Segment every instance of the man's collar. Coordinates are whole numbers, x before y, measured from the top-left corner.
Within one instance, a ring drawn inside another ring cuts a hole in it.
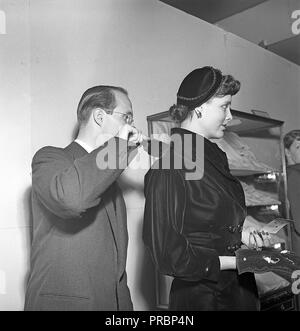
[[[84,142],[79,139],[75,139],[75,142],[81,146],[83,148],[89,153],[91,153],[94,149],[90,146]]]

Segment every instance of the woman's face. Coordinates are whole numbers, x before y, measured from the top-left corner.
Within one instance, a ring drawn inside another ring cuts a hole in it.
[[[300,164],[300,140],[295,139],[294,141],[288,150],[286,150],[286,154],[288,159],[289,164]]]
[[[232,116],[230,110],[232,97],[231,95],[227,95],[223,97],[215,97],[202,105],[200,108],[202,108],[201,112],[202,116],[199,120],[199,125],[201,125],[201,130],[204,136],[209,139],[218,139],[223,137],[228,122],[232,120]]]

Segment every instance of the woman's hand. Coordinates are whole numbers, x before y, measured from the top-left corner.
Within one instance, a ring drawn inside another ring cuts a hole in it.
[[[271,237],[269,233],[267,232],[262,231],[258,231],[255,227],[246,227],[248,228],[243,228],[242,235],[242,243],[246,245],[248,248],[255,249],[260,249],[263,247],[269,247],[271,244]]]

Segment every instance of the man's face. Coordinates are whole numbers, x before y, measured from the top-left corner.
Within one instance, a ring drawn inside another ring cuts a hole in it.
[[[127,95],[121,92],[117,91],[113,92],[115,93],[116,101],[117,105],[113,111],[112,114],[108,114],[105,116],[105,120],[103,124],[103,131],[108,134],[115,136],[123,125],[128,124],[132,125],[133,121],[133,114],[131,101],[129,99]]]
[[[113,111],[112,116],[123,125],[126,124],[132,125],[133,121],[133,114],[131,101],[129,100],[128,96],[123,93],[119,92],[115,92],[115,93],[117,104],[116,108]]]
[[[299,164],[300,162],[300,140],[295,139],[293,143],[292,144],[289,149],[290,155],[291,158],[294,164]]]

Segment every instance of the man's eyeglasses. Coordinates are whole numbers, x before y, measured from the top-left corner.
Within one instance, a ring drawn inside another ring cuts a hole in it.
[[[133,115],[129,113],[128,114],[126,113],[118,112],[114,111],[113,114],[115,113],[117,114],[121,114],[125,122],[130,125],[134,122]]]

